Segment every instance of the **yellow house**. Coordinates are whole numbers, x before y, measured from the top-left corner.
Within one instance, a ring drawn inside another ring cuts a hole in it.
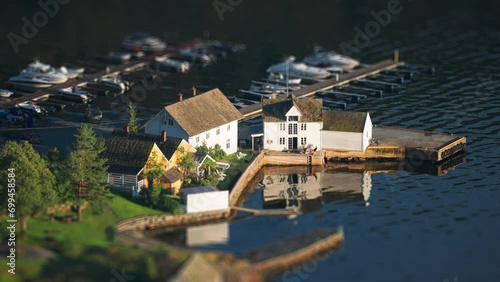
[[[155,180],[155,184],[161,184],[173,194],[177,194],[183,183],[183,176],[178,166],[186,154],[196,152],[196,149],[184,140],[180,138],[168,137],[166,132],[162,132],[162,135],[156,135],[140,133],[132,133],[125,129],[124,131],[120,130],[116,130],[112,132],[111,136],[105,139],[106,148],[101,157],[107,158],[108,172],[108,183],[116,187],[138,193],[141,189],[148,186],[148,180],[146,176],[148,169],[148,160],[155,160],[154,163],[160,164],[164,173],[159,178]]]

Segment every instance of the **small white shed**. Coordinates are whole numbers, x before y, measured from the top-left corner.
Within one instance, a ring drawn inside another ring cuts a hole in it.
[[[228,191],[219,191],[216,187],[210,186],[201,186],[199,187],[195,187],[183,188],[179,190],[179,194],[183,200],[186,207],[186,213],[201,212],[207,211],[222,210],[229,208],[229,195]]]
[[[323,113],[323,129],[321,132],[321,143],[323,149],[346,150],[364,151],[369,144],[372,137],[372,129],[373,127],[370,116],[368,112],[328,111],[324,110]]]

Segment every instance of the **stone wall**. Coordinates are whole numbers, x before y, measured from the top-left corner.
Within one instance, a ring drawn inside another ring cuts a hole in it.
[[[186,226],[200,224],[228,218],[230,213],[230,209],[220,210],[207,212],[189,213],[177,215],[156,215],[135,217],[123,220],[114,225],[118,233],[119,232],[138,230],[145,230],[157,228],[162,228]]]

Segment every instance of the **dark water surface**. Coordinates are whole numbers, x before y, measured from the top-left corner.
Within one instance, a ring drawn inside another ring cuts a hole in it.
[[[362,197],[354,201],[336,200],[319,205],[317,210],[289,219],[285,217],[262,217],[235,221],[228,226],[227,244],[217,244],[204,247],[241,252],[315,228],[343,226],[346,240],[342,248],[305,275],[277,276],[278,281],[500,281],[500,191],[498,182],[500,114],[500,31],[497,16],[500,6],[496,1],[461,1],[449,2],[449,6],[437,1],[400,1],[404,10],[374,37],[369,45],[353,55],[368,63],[390,57],[394,48],[400,49],[402,59],[410,63],[436,66],[435,76],[421,75],[418,81],[409,85],[400,94],[389,94],[380,99],[369,98],[358,105],[349,104],[349,109],[369,111],[375,124],[426,130],[444,131],[467,136],[467,162],[441,176],[415,173],[411,170],[392,174],[372,174],[369,206]],[[386,7],[385,1],[307,1],[244,1],[220,21],[210,1],[203,4],[193,1],[136,1],[129,5],[121,1],[71,1],[27,44],[20,45],[20,52],[15,54],[5,37],[0,46],[0,79],[5,80],[36,56],[52,64],[71,62],[119,47],[121,37],[128,32],[138,29],[185,39],[209,30],[214,38],[246,43],[249,49],[243,54],[233,55],[217,64],[183,77],[171,75],[164,84],[174,86],[173,90],[150,91],[146,100],[140,104],[143,116],[152,114],[180,90],[185,91],[193,85],[221,88],[227,95],[234,95],[238,89],[248,86],[250,80],[260,78],[268,65],[279,60],[284,54],[305,55],[316,42],[338,49],[339,43],[353,39],[355,26],[362,28],[371,20],[370,10],[378,11]],[[37,4],[5,4],[0,13],[2,20],[1,35],[11,32],[21,33],[21,16],[30,15],[39,10]],[[262,209],[262,191],[257,188],[244,205]],[[110,100],[97,101],[105,109],[110,109]]]

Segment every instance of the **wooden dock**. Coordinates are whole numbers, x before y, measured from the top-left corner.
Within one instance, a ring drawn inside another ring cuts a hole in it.
[[[125,63],[118,65],[114,65],[110,64],[108,71],[104,70],[88,75],[83,75],[83,77],[75,79],[71,79],[64,83],[55,85],[48,88],[39,90],[35,92],[16,98],[6,101],[0,102],[0,109],[15,105],[23,102],[34,101],[46,95],[56,93],[58,88],[64,88],[74,86],[81,86],[90,81],[105,76],[115,76],[125,72],[129,72],[141,69],[154,61],[154,57],[177,53],[176,52],[181,49],[191,47],[203,43],[202,39],[196,39],[191,41],[185,42],[173,47],[171,47],[162,52],[156,52],[138,59],[133,59]]]
[[[365,151],[347,151],[323,149],[324,155],[327,159],[335,158],[338,159],[352,159],[356,158],[363,159],[411,159],[438,162],[442,161],[454,155],[459,152],[464,151],[466,147],[466,137],[462,137],[447,133],[426,131],[406,129],[390,127],[374,127],[372,135],[378,139],[379,144],[374,146],[368,146]]]
[[[336,87],[344,85],[354,80],[359,80],[371,75],[377,74],[383,71],[396,68],[405,64],[402,62],[395,62],[392,60],[385,60],[361,69],[356,70],[350,73],[340,75],[339,79],[328,79],[299,89],[290,93],[298,97],[309,97],[321,91],[329,91]],[[245,119],[251,119],[261,114],[262,108],[262,103],[257,103],[243,108],[239,110]]]

